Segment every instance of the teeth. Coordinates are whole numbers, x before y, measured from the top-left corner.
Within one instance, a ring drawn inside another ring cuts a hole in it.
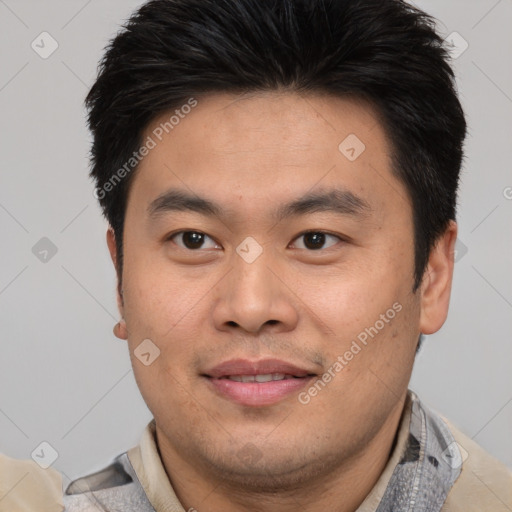
[[[263,382],[268,382],[273,380],[277,380],[279,379],[274,379],[272,374],[265,374],[263,375],[259,375],[255,376],[255,381],[258,382],[262,383]]]
[[[271,374],[247,375],[237,375],[225,377],[234,381],[247,383],[248,382],[256,382],[261,383],[273,381],[284,380],[294,378],[293,376],[280,373],[275,373]]]

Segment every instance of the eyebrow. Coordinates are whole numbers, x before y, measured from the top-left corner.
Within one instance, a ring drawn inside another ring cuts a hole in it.
[[[364,199],[345,189],[336,188],[307,194],[281,206],[274,212],[274,219],[278,222],[293,216],[304,215],[319,212],[332,212],[346,216],[363,217],[369,214],[372,210],[370,204]],[[163,214],[174,211],[191,211],[207,216],[215,216],[220,218],[234,216],[231,211],[227,211],[218,204],[210,200],[179,189],[170,189],[151,202],[148,207],[149,218],[155,219]]]

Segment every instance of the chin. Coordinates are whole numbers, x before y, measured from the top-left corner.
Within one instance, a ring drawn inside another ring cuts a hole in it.
[[[264,451],[259,451],[252,443],[247,443],[233,456],[222,455],[210,453],[204,454],[200,457],[205,465],[227,486],[242,489],[246,492],[271,494],[277,492],[302,490],[305,484],[317,480],[321,481],[324,475],[334,470],[340,463],[339,453],[332,455],[321,456],[317,450],[307,453],[290,446],[289,453],[283,453],[282,449],[278,453],[270,446]]]

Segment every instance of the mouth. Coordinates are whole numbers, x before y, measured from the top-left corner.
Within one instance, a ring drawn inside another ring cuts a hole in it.
[[[310,369],[279,360],[270,359],[252,362],[247,360],[238,359],[225,362],[201,374],[207,381],[212,391],[223,398],[244,406],[260,407],[275,404],[298,392],[308,384],[317,374]]]
[[[273,381],[277,381],[293,379],[299,379],[304,377],[281,373],[273,373],[269,374],[245,375],[232,375],[220,377],[220,379],[227,379],[232,380],[238,382],[256,382],[261,383]]]

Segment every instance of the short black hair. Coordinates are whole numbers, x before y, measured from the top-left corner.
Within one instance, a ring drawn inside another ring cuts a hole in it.
[[[325,93],[340,97],[363,99],[374,107],[391,144],[392,170],[405,186],[412,202],[414,227],[415,261],[413,292],[418,288],[427,265],[430,251],[456,214],[456,197],[466,132],[464,113],[458,98],[448,50],[435,28],[435,18],[401,0],[154,0],[146,3],[133,15],[107,47],[99,67],[98,76],[86,99],[89,127],[93,135],[91,175],[96,183],[96,196],[115,235],[118,253],[117,275],[122,278],[123,230],[128,191],[137,167],[132,157],[141,145],[143,132],[156,117],[208,94],[218,92],[240,93],[277,90],[301,93]]]

